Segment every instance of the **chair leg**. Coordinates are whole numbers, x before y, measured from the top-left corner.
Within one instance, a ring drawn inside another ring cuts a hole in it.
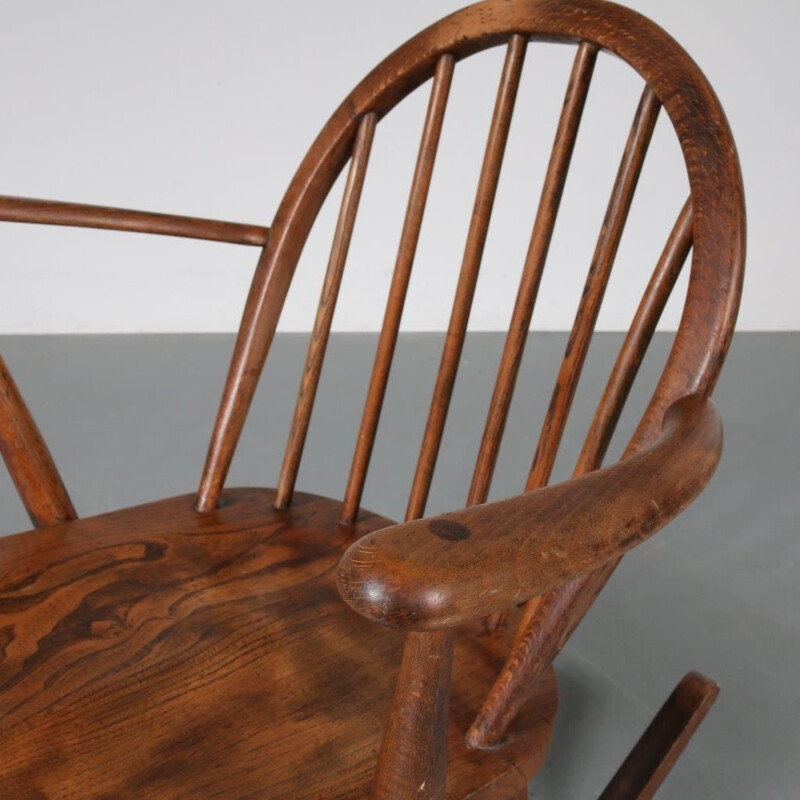
[[[444,800],[445,792],[449,703],[454,641],[452,631],[408,632],[394,697],[378,757],[378,763],[370,796],[370,800]]]
[[[664,704],[602,794],[599,800],[650,800],[658,789],[681,754],[718,695],[720,687],[705,676],[692,671],[684,677]]]

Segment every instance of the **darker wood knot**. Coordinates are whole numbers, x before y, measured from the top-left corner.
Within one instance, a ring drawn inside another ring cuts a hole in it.
[[[438,537],[444,540],[453,542],[464,541],[470,538],[471,532],[467,527],[460,523],[450,520],[438,520],[434,519],[429,524],[429,529]]]

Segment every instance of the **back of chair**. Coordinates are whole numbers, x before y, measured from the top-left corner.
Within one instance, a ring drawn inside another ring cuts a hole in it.
[[[558,41],[577,48],[475,468],[467,502],[483,502],[489,488],[583,110],[598,53],[606,50],[622,58],[644,78],[645,86],[632,125],[528,479],[528,489],[544,485],[550,476],[654,127],[662,106],[674,125],[684,155],[691,191],[642,299],[594,419],[576,471],[581,473],[599,466],[651,336],[689,250],[694,250],[686,305],[670,357],[634,439],[633,449],[650,439],[667,405],[682,394],[711,392],[729,344],[739,300],[744,260],[744,212],[742,186],[734,144],[719,102],[701,72],[681,48],[657,26],[636,13],[602,0],[486,0],[443,19],[409,41],[373,70],[339,107],[313,144],[290,185],[273,222],[252,283],[200,489],[199,508],[215,507],[259,377],[303,246],[325,198],[348,159],[350,165],[279,483],[278,504],[290,504],[313,406],[374,136],[379,120],[411,92],[432,78],[429,100],[381,332],[343,504],[342,521],[353,521],[360,503],[397,338],[454,71],[459,60],[490,47],[505,46],[506,53],[450,319],[407,510],[407,519],[423,514],[458,368],[525,56],[531,41]]]
[[[319,210],[344,165],[350,164],[278,486],[277,505],[290,505],[308,430],[371,149],[381,119],[414,90],[431,80],[429,100],[382,326],[342,506],[342,522],[352,524],[358,512],[386,390],[453,77],[459,61],[486,48],[505,47],[505,55],[449,323],[406,512],[407,520],[424,514],[463,346],[527,49],[539,41],[564,43],[577,49],[566,93],[466,503],[483,503],[487,498],[573,151],[595,64],[602,51],[617,55],[644,79],[643,87],[527,480],[527,490],[544,486],[550,478],[653,131],[662,107],[675,128],[684,157],[691,193],[683,208],[675,208],[676,222],[637,309],[592,422],[574,473],[579,474],[599,468],[659,318],[690,250],[694,251],[687,295],[679,329],[660,380],[625,454],[630,455],[657,436],[665,408],[686,393],[711,394],[733,332],[743,278],[745,221],[742,184],[734,142],[718,100],[699,68],[666,32],[639,14],[603,0],[485,0],[439,21],[393,52],[354,89],[325,125],[297,171],[276,214],[250,290],[200,488],[198,508],[215,508],[300,255]],[[529,607],[520,641],[528,659],[551,657],[609,575],[607,571]],[[472,738],[476,746],[493,742],[521,696],[498,686],[484,709],[488,715]]]

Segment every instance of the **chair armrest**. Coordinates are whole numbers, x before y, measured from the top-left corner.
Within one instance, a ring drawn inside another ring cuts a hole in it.
[[[615,465],[563,483],[507,499],[382,529],[355,542],[342,557],[338,572],[339,592],[353,609],[376,622],[412,630],[445,629],[508,608],[580,577],[619,557],[667,524],[697,496],[713,474],[722,450],[722,426],[711,400],[689,395],[673,404],[665,413],[662,436],[647,449]]]
[[[0,221],[6,221],[83,227],[147,233],[259,246],[264,246],[269,229],[260,226],[182,216],[113,208],[108,207],[10,196],[0,196]]]

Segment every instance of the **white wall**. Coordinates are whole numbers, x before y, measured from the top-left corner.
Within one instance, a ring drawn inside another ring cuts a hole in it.
[[[329,0],[282,2],[255,0],[72,0],[27,0],[23,3],[0,4],[0,108],[0,192],[255,222],[267,224],[302,154],[337,103],[380,58],[426,24],[463,4],[449,0]],[[749,269],[740,319],[740,329],[797,329],[800,325],[796,188],[799,184],[796,85],[800,72],[795,40],[800,8],[789,0],[631,0],[632,5],[662,24],[694,55],[717,89],[730,118],[743,164],[749,209]],[[0,227],[0,332],[228,331],[236,326],[257,251],[245,247],[125,234],[3,223]],[[405,330],[442,329],[446,324],[502,56],[499,48],[459,64],[404,323]],[[571,57],[569,47],[531,45],[471,324],[474,330],[503,329],[507,323]],[[568,329],[641,85],[623,64],[605,55],[599,62],[533,328]],[[379,326],[426,97],[423,89],[380,125],[335,325],[338,330],[374,330]],[[687,189],[678,148],[665,119],[659,125],[598,328],[623,329]],[[328,203],[305,252],[282,322],[283,330],[308,330],[325,263],[335,204]],[[663,327],[675,328],[680,303],[668,307]]]

